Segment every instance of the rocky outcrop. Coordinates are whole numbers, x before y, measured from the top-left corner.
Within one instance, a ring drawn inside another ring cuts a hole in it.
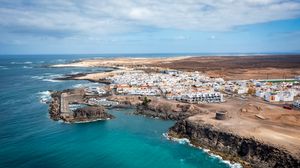
[[[114,116],[110,114],[105,112],[105,108],[102,106],[89,106],[85,107],[74,110],[73,114],[73,118],[67,122],[75,122],[90,121],[103,120],[107,120],[115,118]]]
[[[82,79],[78,79],[79,77],[83,77],[91,73],[79,73],[77,74],[71,74],[63,76],[64,77],[55,78],[55,80],[84,80]],[[111,84],[111,80],[105,79],[96,79],[98,80],[90,79],[84,79],[91,82],[96,82],[106,84]],[[113,71],[111,70],[109,71],[104,71],[107,72]]]
[[[204,124],[199,121],[191,121],[187,119],[178,122],[172,127],[170,128],[169,133],[170,137],[182,138],[186,138],[190,139],[193,144],[201,147],[210,149],[214,152],[228,159],[244,163],[244,165],[247,165],[251,167],[265,168],[268,167],[287,168],[300,167],[300,161],[299,157],[295,156],[287,151],[279,147],[270,145],[259,141],[253,138],[241,137],[227,131],[224,131],[213,126]]]
[[[60,120],[61,119],[60,114],[60,97],[62,92],[59,92],[55,91],[57,92],[52,92],[51,95],[52,99],[49,105],[49,112],[50,118],[56,121]]]
[[[190,104],[173,104],[166,102],[160,102],[152,103],[152,102],[148,104],[138,104],[136,110],[135,114],[149,116],[147,117],[160,118],[166,120],[181,120],[193,115],[201,113],[205,113],[205,111],[203,111],[195,106]]]

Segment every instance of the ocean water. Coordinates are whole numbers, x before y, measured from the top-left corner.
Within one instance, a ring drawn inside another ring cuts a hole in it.
[[[113,120],[90,123],[78,124],[67,124],[50,120],[48,114],[48,106],[40,102],[41,98],[46,100],[49,95],[48,90],[58,90],[92,84],[87,81],[57,81],[52,79],[65,74],[87,72],[100,72],[108,69],[98,68],[47,68],[46,65],[58,63],[62,63],[86,57],[97,57],[94,55],[53,55],[51,56],[28,55],[24,56],[0,56],[0,129],[0,168],[12,167],[37,168],[68,167],[72,168],[87,167],[127,167],[131,168],[138,167],[178,167],[182,168],[189,167],[216,168],[221,168],[234,166],[227,163],[215,156],[210,155],[202,150],[192,147],[186,143],[180,143],[168,140],[163,135],[174,123],[174,121],[166,121],[139,116],[131,115],[133,109],[111,110],[109,112],[117,117]]]

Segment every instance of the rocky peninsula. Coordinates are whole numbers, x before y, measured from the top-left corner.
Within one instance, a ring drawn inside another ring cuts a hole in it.
[[[61,120],[68,123],[90,122],[100,120],[107,120],[112,119],[115,117],[114,116],[106,112],[105,108],[102,106],[91,106],[89,105],[77,108],[73,110],[72,111],[69,107],[70,104],[74,103],[75,105],[81,103],[84,105],[86,104],[84,101],[84,95],[82,90],[74,90],[68,89],[70,90],[52,92],[51,97],[51,101],[49,105],[49,110],[50,118],[56,121]]]

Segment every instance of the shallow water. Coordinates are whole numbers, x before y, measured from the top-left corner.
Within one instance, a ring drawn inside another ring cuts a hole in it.
[[[0,121],[1,125],[0,130],[0,167],[71,167],[73,168],[80,167],[186,167],[221,168],[230,166],[221,160],[187,144],[167,140],[163,135],[174,122],[147,118],[142,116],[130,115],[133,109],[119,110],[110,110],[109,112],[117,117],[113,120],[90,123],[78,124],[67,124],[50,120],[48,114],[48,106],[40,102],[40,98],[47,98],[47,90],[60,90],[81,85],[87,85],[92,84],[87,81],[56,81],[52,79],[67,73],[92,72],[106,70],[101,68],[46,68],[45,65],[56,63],[62,63],[81,58],[86,56],[81,55],[71,56],[39,56],[2,56],[0,59]]]

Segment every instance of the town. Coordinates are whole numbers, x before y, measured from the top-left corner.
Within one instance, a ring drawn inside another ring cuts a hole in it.
[[[96,87],[96,86],[86,88],[86,94],[95,94],[104,95],[108,91],[113,91],[115,94],[120,95],[153,96],[162,97],[168,100],[174,100],[187,103],[195,103],[199,104],[206,103],[221,103],[226,101],[225,96],[230,95],[235,95],[243,97],[243,95],[252,95],[256,97],[272,103],[284,103],[284,107],[289,108],[295,107],[296,108],[300,108],[300,104],[299,100],[300,90],[299,77],[295,77],[295,79],[281,80],[232,80],[226,81],[221,78],[211,78],[204,74],[196,71],[194,72],[185,72],[177,70],[163,70],[159,72],[153,72],[149,73],[139,70],[130,70],[105,78],[110,81],[109,90],[101,86]],[[102,102],[106,99],[101,98],[98,102]],[[94,98],[90,102],[98,101]],[[289,103],[288,107],[285,103]]]

